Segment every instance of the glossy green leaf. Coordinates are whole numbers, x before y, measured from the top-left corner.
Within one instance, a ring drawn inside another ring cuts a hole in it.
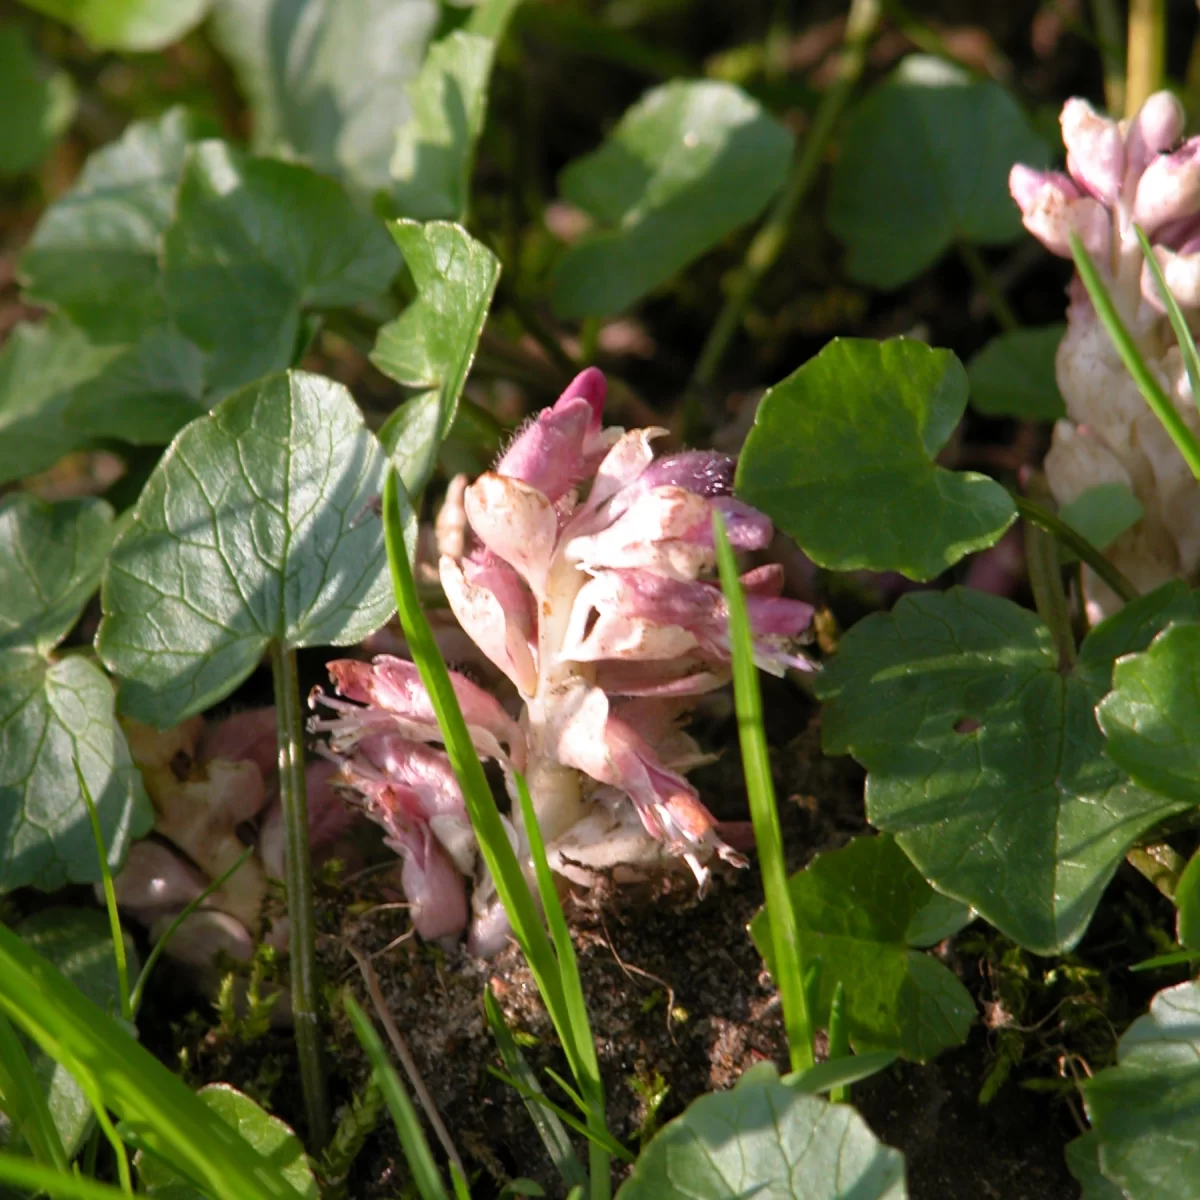
[[[840,981],[845,989],[845,1017],[850,1040],[856,1052],[895,1050],[910,1060],[927,1061],[945,1049],[962,1043],[975,1016],[975,1005],[961,982],[941,961],[919,950],[908,930],[927,925],[926,911],[941,901],[890,836],[860,837],[841,849],[817,856],[806,868],[790,877],[789,892],[797,924],[800,955],[806,964],[821,962],[812,1023],[827,1028],[834,989]],[[749,931],[769,968],[774,972],[769,915],[765,907],[752,920]],[[966,924],[970,914],[966,906],[957,903],[957,928]]]
[[[565,251],[551,276],[551,302],[559,317],[606,316],[625,310],[760,213],[784,181],[792,154],[792,135],[753,100],[730,83],[678,80],[653,89],[627,111],[601,147],[567,166],[560,177],[560,195],[590,216],[598,227]]]
[[[968,553],[993,545],[1016,517],[1012,499],[1000,485],[984,475],[943,469],[934,461],[965,411],[968,378],[953,353],[910,340],[834,339],[818,355],[765,394],[739,460],[735,489],[740,497],[769,515],[819,565],[839,570],[896,570],[914,579],[931,579]]]
[[[399,254],[380,221],[358,211],[338,183],[299,165],[243,155],[221,141],[197,143],[187,157],[178,193],[176,215],[164,238],[164,293],[177,329],[208,353],[210,385],[221,392],[293,363],[301,337],[303,315],[306,309],[351,306],[385,290],[399,265]]]
[[[70,500],[51,505],[29,494],[17,492],[0,499],[0,652],[25,646],[47,654],[74,626],[85,603],[97,589],[111,538],[113,510],[105,502],[92,499]]]
[[[972,407],[985,415],[1043,421],[1053,421],[1066,415],[1065,406],[1058,388],[1055,365],[1057,349],[1066,328],[1062,323],[1043,327],[1018,329],[996,335],[967,365]]]
[[[148,481],[127,528],[111,552],[102,590],[103,617],[96,644],[107,666],[122,680],[121,705],[126,714],[164,728],[208,707],[232,692],[256,667],[273,640],[290,647],[355,643],[385,622],[392,608],[380,523],[370,507],[381,491],[385,458],[345,388],[319,376],[294,371],[272,375],[230,397],[179,435]]]
[[[78,761],[98,811],[111,869],[118,870],[132,838],[148,832],[154,814],[120,728],[115,722],[113,688],[103,672],[85,658],[73,656],[50,663],[32,649],[0,651],[0,893],[28,884],[50,892],[69,883],[91,883],[100,879],[99,858],[74,765]]]
[[[417,497],[433,474],[439,447],[454,423],[460,396],[474,358],[501,269],[494,255],[457,225],[444,222],[397,221],[389,226],[418,290],[418,297],[398,318],[381,328],[370,359],[380,370],[407,387],[423,390],[399,408],[380,430],[380,441],[396,463],[407,493]]]
[[[304,1149],[294,1131],[280,1119],[269,1114],[251,1098],[226,1083],[215,1083],[201,1088],[196,1094],[212,1111],[236,1131],[241,1138],[272,1163],[272,1168],[301,1196],[309,1200],[316,1200],[318,1193],[315,1179],[305,1157]],[[141,1153],[136,1162],[143,1186],[153,1196],[166,1197],[169,1189],[183,1187],[174,1172],[160,1159]]]
[[[850,1106],[831,1103],[788,1087],[772,1072],[762,1071],[730,1090],[703,1096],[657,1134],[639,1158],[629,1178],[618,1192],[618,1200],[729,1200],[734,1196],[761,1200],[903,1200],[907,1195],[902,1154],[879,1143],[860,1116]]]
[[[435,0],[215,0],[213,28],[217,43],[233,64],[253,116],[253,147],[261,153],[300,158],[325,172],[341,176],[359,191],[370,192],[390,186],[389,166],[398,129],[411,113],[406,87],[417,73],[439,16]]]
[[[464,220],[467,212],[476,145],[484,124],[495,41],[459,29],[432,46],[418,75],[408,89],[413,113],[399,129],[390,168],[393,179],[392,195],[399,214],[421,220]]]
[[[1107,483],[1088,488],[1073,501],[1060,507],[1058,516],[1100,550],[1105,549],[1143,516],[1143,507],[1127,485],[1119,483]],[[1077,561],[1077,556],[1064,545],[1059,545],[1059,561],[1065,564]]]
[[[38,166],[70,123],[75,110],[75,91],[70,76],[64,71],[46,72],[35,56],[26,31],[14,26],[0,27],[0,175],[16,175]]]
[[[53,963],[68,980],[101,1009],[117,1014],[120,1008],[118,978],[114,963],[112,934],[105,914],[95,909],[49,908],[30,916],[15,926],[15,931],[29,947]],[[68,1157],[75,1156],[93,1120],[92,1109],[78,1083],[66,1069],[32,1045],[28,1051],[35,1078],[40,1084]],[[9,1145],[13,1127],[0,1111],[0,1147]],[[137,959],[132,941],[126,938],[126,953],[136,970]]]
[[[175,107],[155,121],[134,122],[119,139],[94,152],[88,159],[75,185],[47,208],[21,258],[20,269],[30,299],[58,309],[99,342],[131,342],[166,319],[159,287],[159,258],[163,236],[172,218],[175,195],[188,145],[195,133],[187,111]]]
[[[913,55],[846,114],[827,207],[827,223],[847,248],[846,270],[855,281],[884,288],[897,288],[930,267],[955,241],[1002,245],[1022,235],[1020,212],[1010,198],[1007,182],[1012,163],[1045,166],[1048,150],[1009,91],[996,82],[976,79],[939,59]]]
[[[1200,984],[1193,981],[1161,991],[1152,1001],[1149,1013],[1133,1023],[1119,1041],[1117,1066],[1106,1069],[1083,1084],[1084,1103],[1099,1145],[1099,1164],[1103,1175],[1135,1200],[1196,1200],[1200,1195],[1200,1176],[1193,1167],[1200,1149]]]
[[[1184,946],[1194,950],[1200,949],[1200,854],[1194,854],[1179,879],[1174,899],[1177,906],[1177,939]]]
[[[1099,1160],[1099,1142],[1094,1131],[1090,1131],[1072,1140],[1065,1148],[1066,1163],[1072,1176],[1081,1186],[1081,1200],[1126,1200],[1126,1193],[1102,1175]]]
[[[1104,888],[1131,844],[1156,822],[1188,806],[1139,787],[1106,757],[1093,709],[1109,689],[1115,657],[1144,648],[1159,627],[1198,608],[1182,585],[1172,584],[1132,603],[1088,634],[1072,669],[1061,671],[1049,632],[1036,615],[1002,598],[963,588],[904,596],[890,613],[874,614],[852,628],[816,686],[824,701],[823,740],[827,753],[852,753],[868,770],[866,809],[872,825],[889,832],[933,887],[970,905],[1010,938],[1036,953],[1049,954],[1071,948],[1084,932]]]
[[[1196,741],[1200,718],[1196,706],[1200,691],[1200,625],[1184,623],[1165,630],[1145,652],[1118,663],[1113,674],[1113,690],[1100,705],[1096,714],[1107,738],[1106,753],[1141,785],[1189,806],[1200,804],[1200,743]],[[1193,610],[1180,616],[1195,619],[1200,614]]]
[[[203,18],[211,0],[22,0],[29,6],[76,28],[94,48],[130,51],[150,51],[160,49],[180,39]]]

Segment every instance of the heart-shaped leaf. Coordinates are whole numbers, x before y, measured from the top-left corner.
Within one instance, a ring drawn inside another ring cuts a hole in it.
[[[385,458],[345,388],[319,376],[293,371],[271,376],[234,394],[181,432],[148,481],[127,528],[111,552],[102,590],[103,617],[96,644],[107,666],[122,679],[121,706],[127,715],[164,728],[210,706],[233,691],[254,669],[274,640],[289,646],[356,643],[385,621],[394,606],[384,558],[381,522],[369,509],[381,491]]]
[[[1149,1013],[1131,1024],[1118,1045],[1118,1066],[1108,1068],[1083,1084],[1085,1103],[1099,1146],[1099,1163],[1103,1176],[1136,1200],[1196,1200],[1200,1195],[1200,1177],[1193,1167],[1200,1149],[1200,984],[1192,981],[1161,991],[1152,1001]]]
[[[1065,1148],[1066,1163],[1073,1178],[1080,1184],[1082,1191],[1081,1200],[1127,1200],[1126,1193],[1102,1175],[1099,1160],[1099,1142],[1094,1131],[1090,1131],[1072,1140]]]
[[[953,432],[967,405],[967,377],[954,354],[911,340],[834,339],[818,355],[765,394],[739,460],[736,494],[768,515],[820,565],[839,570],[896,570],[914,579],[931,579],[968,553],[993,545],[1016,517],[1013,500],[996,482],[980,474],[945,470],[934,459]]]
[[[558,180],[562,198],[586,212],[599,228],[565,250],[551,278],[551,303],[560,317],[608,316],[626,309],[760,213],[784,181],[792,153],[792,135],[752,99],[730,83],[680,80],[653,89],[627,111],[602,147],[568,165]]]
[[[16,175],[34,168],[43,160],[55,141],[71,122],[75,109],[75,91],[69,75],[65,71],[46,72],[35,56],[26,31],[16,27],[2,27],[0,31],[0,175]]]
[[[979,80],[939,59],[913,55],[846,114],[827,207],[828,225],[847,247],[846,271],[856,281],[884,288],[897,288],[933,264],[955,241],[999,245],[1017,239],[1022,233],[1020,214],[1009,195],[1007,180],[1012,163],[1045,166],[1049,152],[1010,93],[996,82]]]
[[[1145,647],[1158,627],[1198,609],[1183,585],[1168,585],[1122,609],[1088,634],[1072,670],[1061,670],[1049,631],[1034,614],[1004,599],[963,588],[904,596],[890,613],[874,614],[853,627],[816,685],[824,701],[823,742],[829,753],[851,753],[868,769],[867,810],[871,823],[892,834],[916,867],[937,889],[970,905],[1001,931],[1035,953],[1048,954],[1070,949],[1083,934],[1104,888],[1130,845],[1154,823],[1188,806],[1137,786],[1103,754],[1103,740],[1093,709],[1109,688],[1116,656]]]
[[[160,49],[180,39],[204,17],[211,0],[24,0],[25,4],[76,28],[93,48],[132,51],[151,51]]]
[[[934,892],[890,836],[859,837],[844,848],[817,856],[806,868],[790,877],[789,890],[797,922],[801,956],[805,966],[820,962],[819,984],[810,1018],[817,1025],[827,1027],[834,990],[839,982],[844,986],[846,1028],[855,1051],[894,1050],[914,1061],[927,1061],[945,1049],[962,1043],[975,1016],[975,1005],[961,982],[944,964],[916,947],[929,944],[929,913],[937,912],[938,933],[947,936],[968,923],[969,909]],[[764,907],[749,925],[755,944],[773,972],[769,912]]]
[[[1057,383],[1055,363],[1057,349],[1066,328],[1063,324],[1042,327],[1020,329],[996,335],[967,365],[972,406],[978,411],[989,416],[1051,421],[1067,415]]]
[[[199,1089],[197,1095],[263,1157],[271,1161],[273,1169],[301,1196],[309,1200],[316,1200],[318,1193],[315,1179],[305,1157],[304,1149],[294,1131],[280,1119],[269,1114],[251,1098],[226,1083],[214,1083]],[[151,1196],[166,1196],[169,1188],[182,1186],[178,1178],[162,1160],[139,1151],[136,1162],[142,1185]]]
[[[75,624],[85,603],[97,589],[111,538],[112,510],[105,502],[92,499],[71,500],[51,505],[27,493],[14,493],[0,500],[0,651],[26,647],[46,655]]]
[[[408,494],[417,497],[433,474],[439,447],[454,423],[459,401],[483,329],[501,268],[494,255],[457,225],[444,222],[397,221],[389,226],[417,287],[418,297],[398,318],[381,328],[370,359],[380,370],[407,387],[426,389],[400,407],[380,430],[380,440],[396,464]]]
[[[359,191],[372,192],[390,187],[389,165],[398,129],[411,113],[406,87],[417,73],[440,13],[435,0],[215,0],[213,27],[217,42],[234,67],[252,111],[254,148],[261,153],[304,159],[319,170],[341,176]]]
[[[732,1197],[753,1197],[758,1200],[885,1200],[903,1200],[908,1194],[904,1179],[904,1162],[900,1153],[879,1143],[860,1116],[849,1105],[833,1104],[785,1085],[771,1069],[757,1070],[732,1090],[709,1094],[692,1103],[683,1115],[664,1126],[645,1149],[618,1194],[618,1200],[728,1200]]]
[[[164,291],[172,318],[180,331],[208,353],[210,385],[220,393],[292,363],[297,352],[305,309],[353,305],[384,291],[399,266],[399,255],[381,222],[357,210],[339,184],[300,165],[242,155],[221,141],[197,143],[188,154],[178,191],[176,218],[164,237]]]
[[[30,948],[51,962],[74,986],[102,1010],[116,1015],[120,1008],[120,987],[114,959],[112,933],[106,914],[95,909],[49,908],[30,916],[15,926],[15,931]],[[94,1112],[81,1087],[66,1069],[37,1048],[26,1042],[34,1075],[43,1088],[49,1108],[68,1156],[74,1158],[94,1120]],[[9,1144],[13,1128],[5,1115],[0,1111],[0,1147]],[[138,972],[137,952],[130,939],[124,939],[129,971]]]
[[[495,41],[460,29],[432,46],[409,92],[413,114],[400,126],[390,168],[393,181],[392,193],[398,212],[413,219],[465,219],[476,145],[484,124]]]
[[[114,696],[110,681],[92,662],[75,655],[50,663],[33,649],[0,651],[0,893],[28,884],[50,892],[71,883],[91,883],[100,879],[99,855],[74,765],[78,763],[97,810],[111,868],[115,872],[123,862],[131,838],[147,833],[154,818],[138,771],[132,762],[123,734],[114,719]]]
[[[159,287],[159,265],[162,237],[170,223],[187,147],[194,135],[193,122],[184,109],[174,107],[157,120],[133,123],[119,139],[91,154],[74,186],[47,208],[21,258],[20,269],[30,299],[57,308],[98,342],[132,342],[167,318]]]

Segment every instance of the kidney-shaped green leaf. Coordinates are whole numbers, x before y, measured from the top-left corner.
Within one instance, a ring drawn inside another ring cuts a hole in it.
[[[129,525],[111,552],[102,590],[103,617],[96,644],[107,666],[122,680],[121,707],[126,714],[163,728],[208,707],[234,690],[253,670],[274,640],[289,646],[354,643],[381,625],[393,608],[380,524],[370,505],[381,493],[385,458],[345,388],[329,380],[293,370],[268,377],[230,397],[182,431],[148,480]]]
[[[1131,604],[1090,632],[1072,669],[1061,671],[1049,631],[1034,614],[1005,599],[967,589],[907,595],[888,613],[873,614],[852,629],[816,685],[824,701],[823,740],[828,753],[851,753],[868,769],[867,816],[876,827],[893,833],[918,870],[938,889],[969,904],[1001,931],[1037,954],[1057,953],[1074,945],[1085,930],[1102,892],[1130,845],[1143,831],[1187,805],[1140,788],[1106,757],[1093,709],[1110,687],[1113,660],[1120,654],[1143,648],[1161,625],[1198,607],[1181,585],[1169,585]]]
[[[967,392],[966,373],[953,353],[910,340],[834,339],[818,355],[765,394],[739,460],[735,490],[740,497],[769,515],[817,564],[834,569],[896,570],[914,579],[931,579],[965,555],[994,544],[1016,517],[1013,501],[1001,486],[984,475],[946,470],[934,461],[964,412]]]
[[[827,1026],[833,994],[839,981],[844,987],[846,1028],[855,1051],[895,1050],[911,1060],[924,1061],[964,1040],[975,1015],[975,1004],[958,978],[940,961],[916,948],[925,943],[928,911],[935,910],[942,916],[946,903],[926,882],[890,836],[860,837],[841,849],[817,856],[806,868],[790,877],[789,890],[796,918],[803,963],[821,963],[815,1010],[808,1014],[816,1025]],[[769,912],[765,907],[754,917],[749,929],[769,968],[773,970]],[[950,901],[954,919],[941,922],[944,937],[966,924],[970,914],[966,906]]]
[[[785,1085],[772,1071],[757,1071],[732,1090],[704,1095],[658,1133],[638,1159],[632,1173],[618,1193],[618,1200],[730,1200],[733,1196],[765,1200],[903,1200],[907,1195],[902,1154],[879,1143],[860,1116],[849,1105],[833,1104]]]
[[[91,662],[75,655],[50,663],[34,650],[28,649],[0,652],[0,893],[30,884],[48,892],[72,883],[96,882],[100,878],[99,855],[75,768],[77,761],[95,803],[112,870],[120,868],[131,838],[147,833],[154,817],[139,774],[131,759],[123,734],[114,719],[114,695],[109,679]]]
[[[101,1009],[115,1015],[120,1013],[120,989],[113,951],[112,931],[105,913],[95,909],[49,908],[30,916],[17,925],[14,930],[31,949],[51,962],[71,983]],[[29,1046],[30,1064],[41,1087],[68,1156],[74,1157],[94,1119],[92,1107],[78,1083],[68,1070],[34,1046]],[[129,970],[136,974],[138,967],[137,953],[129,937],[124,940]],[[0,1111],[0,1145],[8,1144],[12,1127]]]
[[[294,362],[305,309],[352,305],[384,291],[399,266],[399,254],[381,222],[357,210],[339,183],[300,165],[243,155],[221,141],[198,142],[187,155],[178,193],[176,215],[164,238],[164,291],[170,313],[179,330],[209,355],[209,383],[219,394]]]
[[[607,316],[624,310],[760,213],[781,185],[789,165],[793,141],[788,131],[738,88],[725,82],[675,81],[653,89],[626,112],[601,148],[568,165],[559,179],[562,197],[588,214],[598,227],[564,252],[551,278],[551,304],[561,317]]]
[[[1197,1200],[1200,1196],[1200,1174],[1194,1168],[1200,1149],[1200,983],[1192,981],[1164,990],[1154,997],[1148,1014],[1134,1022],[1119,1041],[1117,1066],[1102,1071],[1083,1085],[1086,1108],[1098,1142],[1100,1166],[1103,1176],[1119,1186],[1133,1200]]]
[[[85,603],[98,587],[111,536],[112,510],[106,502],[92,499],[70,500],[51,505],[27,493],[14,493],[0,500],[0,651],[28,646],[46,654],[75,624]]]
[[[1020,214],[1010,197],[1006,180],[1013,163],[1045,166],[1048,150],[1011,94],[1001,84],[976,79],[938,59],[912,55],[847,114],[827,205],[828,224],[847,247],[846,271],[857,281],[885,288],[899,287],[935,262],[956,241],[991,244],[1011,242],[1022,234]]]
[[[1052,421],[1064,416],[1066,411],[1056,380],[1056,351],[1066,328],[1063,324],[1019,329],[1002,333],[993,338],[967,364],[972,406],[981,413],[991,416]]]
[[[263,153],[305,159],[318,169],[342,176],[358,189],[369,192],[389,187],[389,165],[398,129],[411,111],[405,88],[417,72],[439,16],[436,0],[215,0],[213,28],[218,43],[233,64],[252,111],[254,148]]]
[[[27,32],[22,28],[8,26],[0,28],[0,175],[14,175],[35,168],[48,153],[55,140],[70,123],[75,107],[75,92],[69,75],[63,71],[50,72],[45,70],[34,55]]]
[[[389,226],[417,286],[418,298],[395,320],[381,328],[370,359],[380,370],[407,387],[426,389],[400,407],[380,430],[380,440],[396,464],[408,494],[418,496],[434,471],[439,446],[454,423],[459,401],[489,309],[501,269],[495,256],[458,225],[442,222],[398,221]]]

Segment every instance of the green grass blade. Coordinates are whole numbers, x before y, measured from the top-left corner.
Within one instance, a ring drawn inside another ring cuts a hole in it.
[[[135,1014],[139,1010],[152,969],[166,949],[171,939],[188,916],[193,912],[212,894],[219,890],[241,867],[254,853],[255,848],[251,845],[246,848],[233,865],[207,885],[202,892],[187,904],[174,919],[149,952],[131,994],[130,1001],[132,1010]]]
[[[1146,362],[1124,324],[1096,266],[1076,234],[1071,232],[1070,243],[1077,269],[1093,304],[1124,364],[1146,401],[1170,436],[1196,478],[1200,481],[1200,442],[1188,427]]]
[[[587,1175],[562,1123],[553,1111],[522,1094],[522,1099],[538,1133],[556,1169],[568,1188],[587,1184]],[[544,1096],[537,1077],[522,1053],[489,986],[484,993],[485,1013],[497,1045],[498,1052],[508,1074],[517,1080],[527,1092]]]
[[[60,1135],[23,1045],[7,1017],[0,1013],[0,1095],[3,1099],[6,1111],[35,1158],[44,1165],[61,1171],[68,1169],[69,1163]]]
[[[105,902],[113,940],[113,948],[122,1016],[128,1022],[133,1023],[134,1008],[132,1007],[124,940],[110,867],[108,861],[108,850],[105,844],[97,810],[77,758],[73,758],[73,764],[79,786],[88,811],[94,841],[98,852]]]
[[[0,1151],[0,1182],[25,1190],[32,1194],[44,1193],[54,1200],[122,1200],[126,1193],[112,1186],[36,1163],[29,1159]]]
[[[836,984],[831,1003],[828,1033],[828,1052],[827,1061],[836,1061],[850,1057],[849,1038],[845,1012],[845,992],[843,982],[839,979]],[[845,1103],[850,1101],[848,1085],[838,1085],[830,1090],[830,1099],[835,1102]]]
[[[763,724],[761,696],[746,606],[733,553],[719,512],[713,514],[713,530],[722,587],[727,603],[736,710],[744,770],[766,904],[769,914],[775,964],[792,1069],[801,1071],[813,1065],[812,1030],[804,984],[796,919],[789,892],[780,826]]]
[[[167,1160],[180,1163],[181,1172],[202,1181],[214,1200],[295,1200],[295,1193],[274,1167],[112,1018],[84,996],[56,968],[34,952],[11,930],[0,924],[0,1010],[48,1055],[72,1072],[91,1100],[116,1113]]]
[[[1192,333],[1177,300],[1168,287],[1161,267],[1145,234],[1139,226],[1135,225],[1134,229],[1160,298],[1163,303],[1177,340],[1189,379],[1194,403],[1200,404],[1200,360]]]
[[[872,1051],[867,1053],[819,1063],[804,1071],[790,1074],[783,1081],[803,1092],[815,1094],[856,1083],[885,1069],[900,1057],[896,1051]]]
[[[415,1108],[388,1057],[386,1050],[373,1025],[348,990],[344,995],[344,1005],[358,1039],[372,1066],[375,1078],[390,1111],[407,1161],[422,1200],[449,1200]]]

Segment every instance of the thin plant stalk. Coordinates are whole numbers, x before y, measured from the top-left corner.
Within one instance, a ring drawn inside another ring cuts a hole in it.
[[[850,1056],[848,1024],[846,1014],[845,991],[843,982],[839,979],[834,990],[831,1003],[828,1031],[828,1050],[827,1061],[833,1062]],[[839,1085],[830,1089],[830,1100],[837,1103],[848,1103],[850,1099],[849,1085]]]
[[[1133,118],[1147,98],[1163,86],[1166,42],[1165,0],[1130,0],[1129,7],[1124,101],[1126,118]]]
[[[104,839],[98,812],[77,758],[73,758],[73,764],[82,796],[88,811],[93,838],[98,853],[102,884],[113,943],[113,954],[118,983],[118,993],[122,1018],[132,1023],[134,1012],[131,1001],[127,959],[111,870],[108,861],[108,851]]]
[[[975,285],[986,300],[993,317],[1004,332],[1015,332],[1021,328],[1021,323],[997,284],[977,247],[965,241],[960,241],[955,244],[958,255],[971,276]]]
[[[291,996],[296,1045],[308,1130],[308,1150],[318,1155],[328,1143],[332,1129],[319,1026],[319,985],[316,958],[316,936],[303,747],[304,727],[300,704],[295,651],[275,642],[271,649],[277,727],[280,799],[285,829],[285,877],[287,908],[290,924],[290,952]]]
[[[1105,100],[1108,111],[1115,115],[1124,112],[1126,83],[1123,28],[1117,0],[1093,0],[1091,5],[1098,44],[1103,64]]]
[[[1025,554],[1029,579],[1038,614],[1049,629],[1055,644],[1060,668],[1067,669],[1076,663],[1077,653],[1067,597],[1063,582],[1056,541],[1052,535],[1030,522],[1025,522]]]
[[[0,1013],[0,1094],[4,1099],[6,1109],[35,1159],[49,1167],[62,1171],[69,1169],[69,1161],[58,1130],[24,1047],[7,1017]]]
[[[98,1125],[112,1149],[116,1162],[119,1182],[122,1193],[126,1196],[133,1197],[134,1193],[130,1166],[126,1146],[118,1134],[101,1100],[89,1092],[89,1097]]]
[[[1146,235],[1140,227],[1135,225],[1134,229],[1148,267],[1154,280],[1157,292],[1164,305],[1169,320],[1174,331],[1187,373],[1192,392],[1193,403],[1200,403],[1200,359],[1193,336],[1178,301],[1167,285],[1161,266]]]
[[[1149,368],[1124,324],[1097,268],[1078,236],[1072,231],[1070,235],[1070,244],[1077,269],[1092,302],[1127,370],[1139,388],[1143,397],[1159,419],[1196,478],[1200,481],[1200,442],[1188,427],[1154,374]]]
[[[770,760],[763,725],[761,696],[745,602],[734,556],[719,512],[713,515],[713,529],[722,586],[727,604],[736,710],[746,783],[771,933],[775,975],[780,994],[792,1070],[801,1071],[813,1066],[812,1024],[806,994],[797,923],[789,891],[780,824],[771,773]]]
[[[740,328],[760,282],[780,257],[785,245],[792,219],[811,186],[838,121],[865,66],[867,53],[882,14],[879,0],[851,0],[836,79],[823,96],[810,127],[803,138],[785,184],[768,217],[750,243],[733,292],[729,295],[702,349],[690,382],[693,389],[710,387],[736,333]]]
[[[1094,544],[1048,508],[1025,496],[1013,495],[1019,515],[1026,521],[1034,524],[1052,534],[1086,564],[1126,603],[1138,598],[1140,593],[1128,578],[1118,568],[1114,566]]]

